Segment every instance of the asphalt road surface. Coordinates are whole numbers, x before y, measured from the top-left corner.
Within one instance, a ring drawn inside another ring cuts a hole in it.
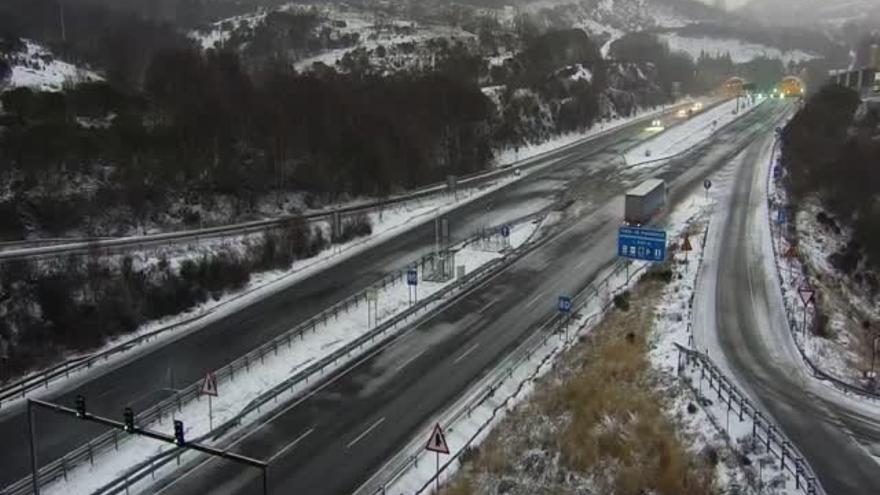
[[[723,206],[717,227],[723,229],[718,242],[707,248],[703,272],[711,274],[703,279],[715,288],[698,292],[695,311],[703,314],[706,330],[711,328],[714,319],[715,335],[705,335],[696,341],[700,347],[715,348],[711,353],[772,416],[811,465],[828,493],[834,495],[880,494],[880,466],[876,462],[880,440],[880,416],[857,402],[806,376],[789,336],[776,274],[767,269],[769,234],[765,187],[769,164],[760,161],[772,144],[772,132],[746,150],[743,166],[739,169],[728,203]],[[715,306],[707,311],[704,306],[708,303]]]
[[[660,175],[671,185],[672,198],[679,200],[699,186],[703,178],[724,166],[745,147],[772,129],[784,103],[769,101],[712,138],[705,148],[662,166],[623,169],[614,153],[605,153],[546,174],[544,181],[547,190],[565,190],[563,217],[542,244],[502,272],[378,351],[332,376],[311,395],[287,403],[269,420],[253,428],[231,448],[240,453],[270,461],[269,478],[270,493],[346,494],[353,491],[417,432],[422,431],[432,418],[526,339],[554,310],[558,295],[575,293],[615,259],[617,230],[623,211],[622,193],[634,183],[646,177]],[[260,473],[208,459],[163,481],[155,490],[159,493],[262,493]]]
[[[338,301],[363,289],[389,272],[399,269],[432,249],[434,242],[433,222],[428,220],[412,230],[366,250],[203,328],[176,336],[162,345],[135,350],[129,356],[112,366],[88,376],[88,381],[42,397],[46,400],[72,406],[76,395],[85,395],[90,412],[120,419],[124,407],[142,410],[169,395],[173,388],[181,388],[202,378],[206,372],[217,369]],[[453,241],[465,239],[482,227],[505,223],[546,207],[554,202],[570,179],[583,176],[596,163],[604,162],[650,137],[644,120],[603,136],[539,158],[550,166],[448,213]],[[59,457],[101,433],[101,427],[80,422],[38,409],[37,414],[38,456],[41,466]],[[27,428],[24,406],[0,409],[0,488],[29,475]],[[674,125],[676,118],[671,115],[664,118],[666,125]]]

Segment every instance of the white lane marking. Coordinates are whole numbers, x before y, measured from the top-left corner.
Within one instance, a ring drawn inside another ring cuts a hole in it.
[[[270,464],[277,458],[295,446],[301,441],[311,434],[315,430],[314,426],[308,430],[295,439],[273,455],[268,461]]]
[[[384,422],[386,418],[383,417],[377,421],[358,436],[346,445],[346,449],[350,448],[362,439],[378,426]]]
[[[529,301],[526,306],[527,307],[531,307],[541,296],[541,294],[537,294],[531,299]]]
[[[395,367],[393,371],[395,372],[399,371],[411,363],[419,357],[425,352],[426,352],[426,349],[424,349],[407,359],[402,363],[396,367]]]
[[[454,360],[452,364],[456,364],[463,359],[478,347],[481,343],[477,342],[467,350]]]
[[[488,304],[480,309],[478,312],[478,314],[482,314],[495,304],[498,301],[494,300]]]

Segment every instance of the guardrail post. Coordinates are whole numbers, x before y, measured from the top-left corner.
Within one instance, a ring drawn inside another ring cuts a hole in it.
[[[93,443],[89,442],[87,447],[88,449],[88,453],[90,464],[91,465],[93,466],[94,465],[94,461],[92,448],[92,444]]]

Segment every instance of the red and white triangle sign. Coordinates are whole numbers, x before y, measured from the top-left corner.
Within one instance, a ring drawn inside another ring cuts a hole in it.
[[[685,235],[683,241],[681,250],[685,252],[689,252],[693,249],[691,244],[689,240],[689,236]]]
[[[205,395],[218,396],[218,390],[216,376],[210,371],[205,377],[201,389],[201,393]]]
[[[444,454],[451,454],[447,444],[444,433],[438,422],[438,424],[436,424],[428,442],[426,446],[426,450]]]
[[[804,283],[798,290],[798,292],[802,302],[805,306],[815,302],[815,291],[808,283]]]

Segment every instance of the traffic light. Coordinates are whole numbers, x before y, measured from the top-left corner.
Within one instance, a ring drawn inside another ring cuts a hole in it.
[[[185,444],[184,429],[184,423],[179,420],[174,420],[174,434],[176,443],[178,446],[182,446]]]
[[[75,401],[76,416],[79,418],[84,418],[86,415],[86,405],[84,396],[80,395],[77,395]]]
[[[133,432],[135,428],[134,423],[134,413],[130,407],[126,407],[124,410],[124,427],[125,431],[130,433]]]

